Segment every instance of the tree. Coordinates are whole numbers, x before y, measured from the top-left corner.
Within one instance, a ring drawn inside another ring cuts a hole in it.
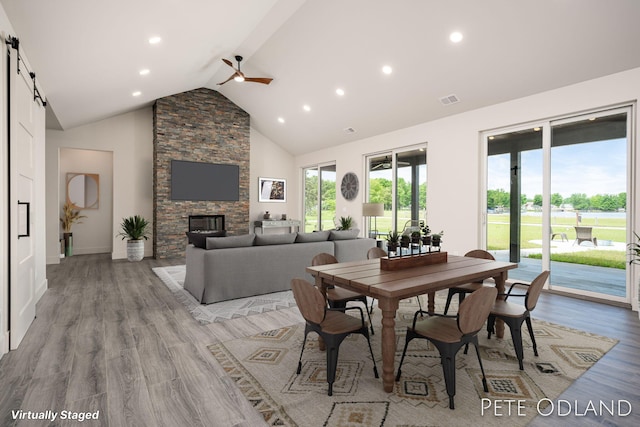
[[[553,193],[551,196],[551,205],[555,206],[559,206],[558,207],[563,204],[564,200],[561,194],[557,193]]]
[[[566,200],[572,204],[573,208],[577,210],[588,210],[590,206],[589,200],[586,194],[582,193],[574,193]]]
[[[538,194],[536,194],[533,199],[533,205],[536,206],[541,207],[543,202],[542,195]]]
[[[487,205],[488,209],[495,209],[499,207],[508,207],[510,204],[510,193],[509,193],[502,189],[495,190],[487,190]]]

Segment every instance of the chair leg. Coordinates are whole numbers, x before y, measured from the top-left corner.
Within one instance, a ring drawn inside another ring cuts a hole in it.
[[[369,338],[366,334],[362,333],[364,334],[367,340],[368,345],[372,359],[372,360],[374,367],[374,374],[375,378],[379,378],[379,376],[376,363],[375,361],[375,357],[373,353],[371,343]],[[366,331],[366,329],[363,330]]]
[[[301,371],[302,363],[301,364],[302,357],[305,347],[307,336],[307,335],[309,331],[308,326],[306,325],[303,339],[302,348],[300,354],[299,361],[297,369],[296,374],[299,375]]]
[[[454,292],[453,289],[449,289],[447,298],[443,314],[446,315],[447,315]]]
[[[496,320],[495,316],[491,316],[491,315],[488,317],[487,324],[488,339],[490,339],[492,334],[494,330],[495,320]]]
[[[454,409],[454,398],[456,390],[456,386],[455,357],[455,352],[450,348],[446,349],[440,349],[441,353],[441,360],[447,393],[449,397],[449,408],[453,410]]]
[[[322,334],[326,345],[327,376],[328,388],[328,395],[332,396],[333,389],[337,368],[337,364],[339,352],[339,348],[342,342],[350,333],[343,334],[336,335],[326,334]]]
[[[526,323],[532,343],[534,354],[537,358],[538,355],[537,346],[535,339],[531,321],[530,317],[526,317]]]
[[[471,342],[472,342],[475,348],[478,360],[481,370],[483,377],[482,382],[484,391],[487,392],[489,391],[485,373],[479,349],[478,343],[477,336],[474,336]],[[470,343],[467,343],[467,347],[468,345]]]
[[[522,327],[522,319],[503,319],[510,329],[515,352],[518,359],[519,365],[519,369],[524,371],[523,364],[523,347],[521,325]]]
[[[395,379],[396,383],[400,379],[401,375],[401,369],[406,353],[409,342],[413,339],[412,332],[409,330],[407,330],[406,341],[405,339],[405,344],[401,358],[398,368],[397,374]]]
[[[374,335],[374,328],[371,319],[371,315],[368,306],[367,297],[365,296],[363,296],[362,300],[365,306],[365,310],[366,310],[368,316],[371,333],[371,335]]]

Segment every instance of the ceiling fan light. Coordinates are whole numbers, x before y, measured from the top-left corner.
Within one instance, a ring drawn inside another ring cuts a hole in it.
[[[245,80],[243,76],[239,75],[238,75],[234,77],[234,81],[239,82],[243,82]]]

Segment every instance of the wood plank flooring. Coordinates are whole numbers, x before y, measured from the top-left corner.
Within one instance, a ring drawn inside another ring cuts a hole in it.
[[[146,259],[139,263],[112,260],[106,255],[73,256],[47,268],[49,288],[38,304],[37,316],[18,350],[6,354],[0,361],[0,426],[73,425],[56,420],[53,424],[13,419],[11,410],[38,411],[53,410],[100,411],[100,420],[82,423],[91,426],[264,426],[262,419],[206,349],[208,344],[237,338],[301,321],[298,311],[294,308],[207,325],[199,325],[151,271],[154,266],[183,264],[185,260],[160,260]],[[542,319],[619,339],[620,343],[566,391],[560,398],[572,402],[627,400],[634,406],[632,414],[624,418],[598,417],[538,417],[530,425],[601,425],[640,426],[640,322],[637,314],[626,309],[544,293],[534,313],[534,319]]]

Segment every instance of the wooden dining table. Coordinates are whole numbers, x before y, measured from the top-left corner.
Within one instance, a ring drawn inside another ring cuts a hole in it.
[[[499,294],[503,294],[509,270],[517,267],[516,263],[504,262],[460,256],[448,255],[446,262],[391,271],[381,269],[379,259],[348,262],[309,267],[305,270],[315,278],[315,284],[326,297],[327,286],[338,286],[360,293],[378,300],[378,306],[382,312],[382,338],[381,342],[383,387],[386,392],[392,392],[394,385],[394,363],[396,347],[395,320],[400,300],[428,293],[428,302],[427,311],[434,313],[435,292],[466,283],[493,278]],[[496,336],[500,338],[504,336],[504,324],[496,321]]]

